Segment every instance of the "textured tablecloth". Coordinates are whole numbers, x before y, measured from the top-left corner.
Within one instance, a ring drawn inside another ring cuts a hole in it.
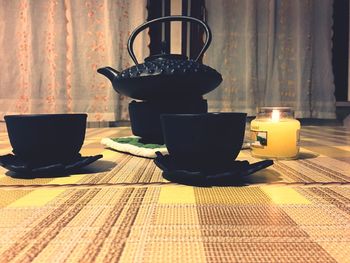
[[[350,262],[350,131],[342,127],[307,126],[302,129],[300,159],[292,161],[277,161],[273,166],[245,178],[242,186],[202,188],[178,185],[164,180],[152,160],[132,156],[106,149],[99,143],[101,138],[124,136],[131,134],[128,128],[89,129],[81,154],[86,155],[103,154],[104,158],[85,168],[78,174],[60,178],[16,179],[10,177],[11,173],[0,167],[0,262],[291,262]],[[6,133],[0,133],[0,155],[11,151]],[[249,150],[242,150],[238,159],[252,162],[259,161],[250,155]]]

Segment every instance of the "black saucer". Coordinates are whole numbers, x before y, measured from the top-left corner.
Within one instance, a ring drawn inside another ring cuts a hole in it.
[[[103,155],[99,155],[82,157],[80,154],[71,160],[64,162],[52,162],[48,164],[35,165],[20,159],[16,156],[12,154],[8,154],[6,155],[0,156],[0,165],[9,170],[10,171],[17,173],[10,177],[23,178],[48,177],[55,177],[69,174],[103,157]]]
[[[224,169],[220,167],[215,168],[215,164],[209,169],[204,169],[192,168],[187,165],[177,163],[173,157],[169,155],[163,155],[159,152],[156,152],[157,156],[154,160],[154,162],[163,172],[163,177],[172,182],[193,186],[220,186],[241,185],[243,177],[249,175],[267,167],[273,164],[273,160],[265,160],[251,164],[247,161],[232,161],[232,163],[225,166]]]

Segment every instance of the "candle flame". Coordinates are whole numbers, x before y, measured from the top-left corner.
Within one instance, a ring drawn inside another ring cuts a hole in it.
[[[273,111],[272,109],[272,114],[271,119],[272,117],[272,122],[278,122],[280,119],[280,111],[275,109]]]

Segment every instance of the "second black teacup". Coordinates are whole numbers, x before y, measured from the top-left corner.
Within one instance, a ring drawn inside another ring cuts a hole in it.
[[[164,139],[165,143],[170,155],[178,161],[182,163],[190,163],[196,166],[208,167],[227,164],[235,160],[241,149],[244,139],[246,120],[246,113],[234,112],[226,112],[222,113],[186,114],[165,114],[161,115],[161,120]]]

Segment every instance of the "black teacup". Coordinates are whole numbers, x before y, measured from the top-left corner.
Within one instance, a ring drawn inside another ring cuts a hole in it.
[[[24,161],[35,164],[46,164],[52,162],[64,162],[69,161],[79,156],[79,152],[83,144],[85,136],[87,114],[37,114],[35,115],[8,115],[4,117],[5,119],[10,142],[13,148],[13,153],[18,157]]]
[[[210,169],[214,166],[224,166],[229,164],[236,159],[241,149],[243,143],[246,123],[246,113],[229,112],[225,113],[184,114],[165,114],[161,115],[161,120],[164,139],[165,143],[170,155],[178,162],[184,165],[188,165]]]

